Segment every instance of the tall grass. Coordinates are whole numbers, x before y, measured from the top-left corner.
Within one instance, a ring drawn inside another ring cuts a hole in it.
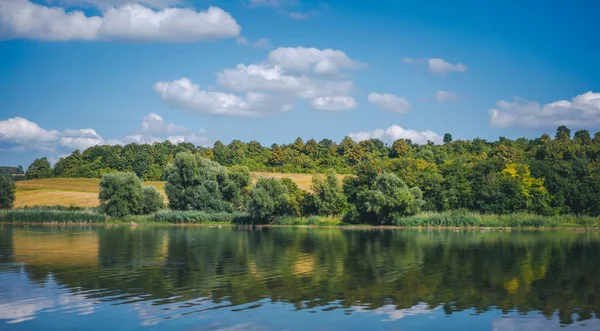
[[[200,211],[160,211],[154,214],[153,221],[161,223],[173,223],[178,224],[187,223],[191,224],[212,223],[212,222],[219,223],[243,223],[249,216],[245,213],[236,212],[232,213],[221,212],[213,213],[208,213]]]
[[[517,213],[505,215],[491,215],[481,214],[465,211],[452,211],[439,213],[427,212],[412,216],[404,217],[400,217],[394,220],[394,225],[406,227],[499,227],[522,228],[543,228],[570,227],[600,227],[600,217],[566,215],[546,216],[524,213]]]
[[[106,222],[107,218],[105,215],[99,214],[93,210],[88,210],[78,207],[73,208],[72,207],[30,207],[26,208],[9,210],[0,212],[0,222],[25,223],[54,223],[77,222],[82,222],[101,223]]]

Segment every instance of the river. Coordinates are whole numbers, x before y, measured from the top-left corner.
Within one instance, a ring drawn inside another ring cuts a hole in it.
[[[600,234],[596,232],[558,231],[512,231],[390,230],[357,230],[330,228],[279,228],[241,229],[229,227],[121,226],[20,226],[0,225],[0,330],[261,330],[517,330],[600,329],[595,313],[600,307]]]

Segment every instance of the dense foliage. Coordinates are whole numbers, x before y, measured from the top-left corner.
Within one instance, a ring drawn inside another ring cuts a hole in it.
[[[22,166],[20,164],[18,167],[6,166],[0,166],[0,175],[22,175],[25,173]]]
[[[141,205],[140,209],[142,214],[149,214],[154,213],[164,208],[164,202],[163,198],[160,193],[155,187],[151,186],[146,186],[142,188],[141,195]]]
[[[100,209],[109,216],[120,217],[128,215],[141,214],[142,184],[138,177],[131,171],[126,173],[117,173],[105,174],[102,178],[100,185],[99,200],[100,198]]]
[[[15,198],[15,191],[16,187],[14,181],[9,176],[5,175],[0,175],[0,209],[11,209],[13,206]]]
[[[210,160],[189,152],[183,152],[176,155],[174,163],[168,165],[165,171],[165,177],[166,181],[165,190],[169,200],[169,207],[174,210],[200,210],[208,212],[230,212],[243,208],[244,197],[250,183],[250,173],[247,168],[237,167],[230,170]]]
[[[42,157],[44,158],[35,159],[31,165],[29,166],[27,171],[25,174],[26,179],[34,179],[47,178],[52,176],[53,172],[50,163],[46,157]]]
[[[600,132],[592,136],[585,129],[572,134],[567,127],[559,127],[554,138],[546,134],[536,139],[521,138],[512,140],[501,137],[498,141],[490,142],[480,139],[469,141],[453,140],[451,135],[444,135],[444,145],[417,145],[408,140],[397,140],[388,146],[376,138],[358,143],[347,137],[338,144],[329,139],[304,141],[299,138],[290,144],[265,147],[255,141],[246,143],[236,140],[227,145],[217,141],[212,148],[197,147],[189,143],[173,144],[168,141],[151,145],[101,146],[90,147],[81,153],[77,151],[57,162],[52,173],[39,170],[39,159],[27,171],[37,178],[45,176],[74,177],[99,177],[105,173],[120,171],[132,171],[145,180],[160,180],[171,175],[166,165],[174,162],[176,153],[185,151],[196,156],[208,158],[226,167],[237,166],[247,167],[251,171],[322,173],[330,169],[342,174],[357,174],[365,164],[377,170],[370,180],[374,180],[378,172],[393,172],[409,187],[420,187],[425,201],[422,211],[442,211],[465,209],[479,212],[501,214],[525,212],[547,215],[557,214],[600,215],[600,152]],[[239,207],[245,205],[244,201],[231,202],[237,197],[227,196],[220,200]],[[195,208],[183,200],[182,205],[172,206],[178,209]],[[356,198],[355,192],[347,193],[349,201]],[[217,189],[212,181],[205,190]],[[219,187],[220,195],[227,194]],[[215,210],[223,209],[223,203]]]

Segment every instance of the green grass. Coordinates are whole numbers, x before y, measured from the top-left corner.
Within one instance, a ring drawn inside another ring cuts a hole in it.
[[[545,228],[568,227],[600,227],[600,218],[596,217],[567,215],[545,216],[523,213],[517,213],[505,215],[489,215],[481,214],[465,211],[452,211],[454,212],[432,213],[422,213],[417,215],[397,218],[393,225],[405,227],[499,227],[522,228]]]
[[[198,211],[179,211],[163,210],[151,215],[133,215],[122,218],[111,218],[99,213],[97,209],[93,208],[54,206],[34,206],[4,211],[0,211],[0,222],[15,223],[95,223],[128,224],[132,222],[140,224],[228,224],[245,226],[263,223],[252,220],[247,213],[238,212],[234,213],[209,213]],[[600,228],[600,217],[566,215],[544,216],[522,213],[503,215],[487,215],[464,211],[442,212],[444,213],[426,212],[417,215],[397,218],[392,225],[402,227],[475,228],[483,227],[488,228]],[[340,217],[330,217],[312,216],[308,217],[278,216],[269,225],[285,226],[373,226],[366,224],[352,224],[344,223]]]

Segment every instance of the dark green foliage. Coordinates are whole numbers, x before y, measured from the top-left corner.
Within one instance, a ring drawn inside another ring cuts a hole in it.
[[[141,193],[142,193],[141,198],[141,214],[150,214],[158,211],[159,210],[164,208],[164,202],[163,198],[159,192],[155,187],[151,186],[143,186]]]
[[[340,215],[347,209],[347,202],[336,174],[332,169],[326,172],[325,176],[314,176],[312,182],[311,188],[314,193],[312,201],[315,205],[314,209],[321,215]]]
[[[15,198],[15,192],[16,186],[14,181],[9,176],[5,175],[0,175],[0,209],[11,209],[13,206]]]
[[[365,164],[397,175],[410,187],[419,187],[426,202],[422,209],[426,211],[444,211],[463,208],[473,211],[505,214],[519,212],[537,213],[547,215],[576,213],[600,216],[599,192],[600,132],[593,134],[585,130],[576,131],[572,136],[569,128],[560,126],[554,135],[542,134],[539,138],[531,139],[521,138],[514,140],[501,137],[495,142],[476,138],[470,141],[452,140],[449,134],[444,136],[442,145],[419,145],[403,138],[388,145],[377,139],[364,140],[358,143],[347,137],[338,143],[326,138],[320,141],[296,139],[291,143],[266,147],[255,141],[246,143],[236,140],[227,145],[217,141],[212,148],[197,147],[189,143],[174,144],[167,142],[138,145],[93,146],[81,152],[77,151],[58,161],[52,174],[48,171],[47,161],[37,160],[28,172],[28,178],[39,178],[52,176],[69,177],[98,177],[109,172],[132,171],[142,180],[160,180],[167,177],[166,166],[175,161],[175,155],[184,152],[216,161],[222,166],[232,167],[230,174],[235,184],[225,183],[227,176],[221,176],[221,182],[201,184],[201,189],[194,183],[189,200],[172,206],[177,209],[242,210],[247,203],[249,187],[243,183],[248,178],[243,171],[233,170],[238,165],[252,171],[266,171],[308,173],[323,173],[330,168],[341,174],[358,175]],[[359,212],[351,210],[356,203],[356,194],[364,183],[350,181],[344,188],[351,215]],[[315,213],[314,196],[304,195],[299,208],[304,213]],[[172,195],[183,194],[181,189],[170,191]]]
[[[24,174],[24,171],[22,166],[20,164],[18,167],[6,166],[0,166],[0,175],[20,175]]]
[[[274,178],[259,178],[256,185],[251,192],[250,199],[248,205],[248,211],[252,219],[261,222],[269,223],[273,222],[276,216],[292,215],[297,214],[289,194],[287,186],[279,180]]]
[[[48,160],[45,156],[44,158],[35,159],[28,169],[25,175],[26,179],[34,179],[47,178],[52,177],[52,169]]]
[[[165,186],[165,191],[169,199],[169,207],[174,210],[198,210],[208,212],[229,212],[242,208],[250,181],[250,174],[247,168],[239,167],[229,170],[215,162],[192,153],[184,152],[176,155],[174,162],[165,169],[165,178],[168,182]]]
[[[127,172],[125,173],[112,173],[104,175],[100,183],[100,190],[99,194],[100,206],[101,211],[112,217],[123,217],[127,215],[136,215],[141,213],[142,187],[141,182],[134,172]]]
[[[391,173],[381,173],[376,177],[374,182],[366,189],[357,193],[357,202],[356,207],[359,212],[363,214],[371,213],[374,217],[373,219],[366,219],[367,222],[383,225],[384,224],[391,224],[396,217],[416,214],[424,203],[420,189],[415,187],[411,189],[397,176]]]

